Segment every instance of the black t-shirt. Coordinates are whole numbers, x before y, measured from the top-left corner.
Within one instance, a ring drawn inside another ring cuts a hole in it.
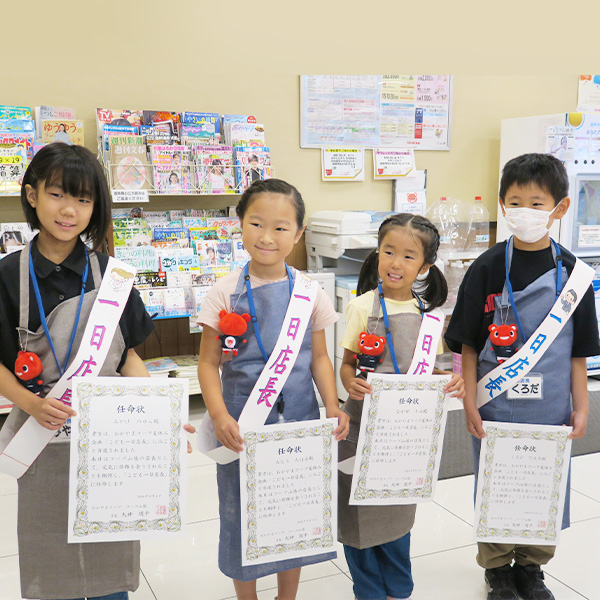
[[[33,241],[30,248],[43,306],[47,318],[53,309],[62,302],[80,294],[83,274],[85,266],[84,243],[79,241],[71,254],[59,266],[43,256]],[[12,372],[19,348],[19,342],[16,328],[19,323],[19,302],[20,298],[19,265],[21,252],[13,252],[0,261],[0,361]],[[118,368],[120,370],[126,359],[127,350],[133,348],[143,342],[155,326],[146,311],[138,291],[133,288],[119,322],[126,348]],[[29,329],[34,332],[40,327],[41,321],[33,286],[30,279],[29,307]],[[101,273],[105,272],[109,256],[97,252]],[[95,289],[92,273],[90,267],[87,280],[86,291]]]
[[[489,337],[488,327],[493,321],[495,306],[494,297],[501,294],[505,281],[505,254],[506,242],[501,242],[482,254],[469,268],[460,287],[456,304],[445,337],[446,343],[452,351],[460,353],[462,344],[470,346],[480,353]],[[600,345],[593,289],[591,285],[573,314],[574,330],[572,357],[586,357],[600,354]],[[541,250],[527,251],[514,248],[510,272],[510,280],[514,291],[521,291],[546,272],[556,266],[552,252],[552,247]],[[570,276],[576,260],[573,254],[561,246],[562,262]]]

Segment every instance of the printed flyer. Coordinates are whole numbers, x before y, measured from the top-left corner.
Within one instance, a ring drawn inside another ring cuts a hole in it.
[[[322,177],[323,181],[364,181],[364,150],[355,148],[322,148]]]

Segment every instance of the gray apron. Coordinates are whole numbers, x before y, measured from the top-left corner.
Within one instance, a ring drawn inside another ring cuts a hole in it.
[[[556,338],[532,370],[532,373],[541,373],[543,377],[542,390],[542,399],[508,399],[506,393],[501,394],[480,408],[479,412],[483,420],[516,423],[548,425],[568,425],[570,421],[571,407],[571,351],[573,344],[573,319],[569,319]],[[523,290],[513,294],[515,303],[524,331],[524,335],[529,338],[549,313],[557,298],[556,291],[557,267],[542,275]],[[501,325],[504,314],[506,323],[517,324],[510,302],[506,282],[502,294],[494,298],[495,308],[493,324]],[[498,365],[490,340],[488,339],[478,358],[478,381]],[[562,528],[568,527],[570,522],[570,472],[567,485]],[[472,437],[476,490],[481,442],[478,438]],[[566,269],[562,267],[562,288],[566,283],[568,276]],[[524,341],[519,330],[517,347],[522,348]],[[509,249],[509,272],[513,254],[511,245]]]
[[[242,567],[241,526],[239,475],[239,459],[226,465],[217,465],[217,477],[219,500],[220,528],[219,549],[219,568],[228,577],[243,581],[249,581],[271,574],[335,558],[335,552],[306,558],[284,560],[261,565]],[[222,377],[223,395],[228,412],[237,420],[265,364],[263,357],[257,344],[253,326],[250,324],[244,336],[248,343],[242,345],[238,356],[224,364]],[[320,415],[310,370],[312,359],[311,328],[309,323],[295,364],[283,389],[285,401],[284,418],[287,422],[318,419]],[[288,279],[280,282],[264,285],[252,290],[261,336],[266,353],[270,355],[274,348],[286,313],[290,296]],[[231,306],[239,314],[250,313],[243,272],[238,281],[235,293],[231,295]],[[275,403],[265,424],[277,423],[279,414]]]
[[[417,505],[367,506],[349,505],[352,476],[338,471],[338,540],[344,544],[359,549],[364,549],[394,541],[406,535],[413,527]],[[406,373],[412,361],[422,321],[421,315],[414,313],[389,314],[390,328],[399,368],[402,373]],[[338,451],[340,462],[356,454],[363,405],[363,401],[348,399],[343,409],[350,417],[350,430],[346,440],[339,443]],[[367,332],[386,337],[378,293],[375,290],[372,313],[367,320]],[[395,373],[389,349],[387,343],[382,357],[384,361],[375,367],[375,372],[385,374]]]
[[[139,586],[140,550],[139,542],[126,542],[67,544],[68,512],[69,444],[56,442],[48,445],[18,482],[18,541],[22,597],[46,600],[100,596],[123,591],[134,591]],[[44,387],[41,395],[45,396],[61,376],[41,325],[37,332],[28,331],[29,309],[29,276],[28,269],[29,253],[27,248],[21,252],[20,269],[20,336],[26,350],[35,352],[42,360]],[[63,364],[71,335],[79,300],[78,296],[60,303],[46,319],[59,361]],[[102,278],[96,253],[90,253],[90,268],[96,289],[85,293],[71,357],[72,361],[80,344]],[[114,376],[125,348],[125,342],[118,326],[100,376]],[[15,406],[12,411],[17,411],[17,430],[29,416]]]

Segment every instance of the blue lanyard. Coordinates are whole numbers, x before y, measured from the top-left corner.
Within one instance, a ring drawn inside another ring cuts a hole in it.
[[[401,374],[397,361],[392,338],[390,324],[388,316],[382,286],[378,283],[379,298],[382,311],[388,347],[394,368],[396,374]],[[424,312],[424,306],[419,296],[415,294],[415,297],[418,301],[421,312]]]
[[[36,298],[42,326],[55,359],[61,377],[62,376],[68,364],[72,349],[80,317],[82,305],[87,279],[89,267],[89,257],[86,249],[84,251],[86,262],[82,278],[82,284],[78,307],[69,345],[64,364],[61,368],[50,334],[47,323],[45,312],[43,306],[37,278],[35,273],[31,252],[29,258],[29,271]]]
[[[244,268],[244,276],[249,306],[250,314],[254,329],[257,343],[266,364],[268,361],[268,356],[264,348],[261,337],[252,292],[249,273],[249,261]],[[290,300],[291,299],[293,287],[293,280],[291,271],[287,264],[285,265],[289,283]]]
[[[506,245],[505,252],[505,273],[507,289],[512,310],[513,310],[523,342],[529,339],[525,336],[524,329],[520,320],[514,299],[512,286],[509,275],[511,261],[509,255],[509,250],[513,243],[513,237],[511,236]],[[559,297],[562,287],[562,258],[560,248],[556,242],[551,238],[550,240],[554,247],[556,255],[557,270],[556,289],[556,297]]]

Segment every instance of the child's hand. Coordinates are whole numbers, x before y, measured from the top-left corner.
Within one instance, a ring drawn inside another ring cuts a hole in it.
[[[475,437],[479,439],[483,439],[486,435],[482,425],[482,420],[479,411],[475,406],[471,407],[470,405],[465,404],[464,408],[466,420],[466,424],[468,432]]]
[[[365,379],[358,377],[360,378],[354,378],[350,384],[348,391],[350,399],[357,400],[364,400],[365,394],[371,394],[373,390],[369,383]]]
[[[240,434],[239,430],[239,426],[236,420],[228,413],[225,413],[213,420],[216,437],[225,447],[238,453],[243,451],[243,439]]]
[[[76,411],[56,398],[44,398],[36,397],[32,404],[30,413],[41,425],[47,429],[56,431],[62,427],[68,418],[77,415]]]
[[[445,386],[444,391],[446,393],[454,392],[450,396],[460,399],[464,398],[465,394],[464,380],[463,380],[462,376],[456,373],[451,373],[452,377],[451,381]]]
[[[588,416],[587,412],[585,413],[576,410],[572,410],[570,418],[570,424],[573,428],[573,430],[569,436],[570,439],[578,439],[584,437],[586,431]]]
[[[192,425],[188,423],[183,426],[183,429],[187,432],[192,434],[196,433],[196,429]],[[187,443],[187,454],[192,453],[192,447],[189,441]]]
[[[338,426],[333,432],[336,437],[337,441],[345,440],[348,434],[349,430],[349,423],[350,419],[348,414],[346,413],[338,406],[330,410],[326,410],[326,418],[338,418]]]

